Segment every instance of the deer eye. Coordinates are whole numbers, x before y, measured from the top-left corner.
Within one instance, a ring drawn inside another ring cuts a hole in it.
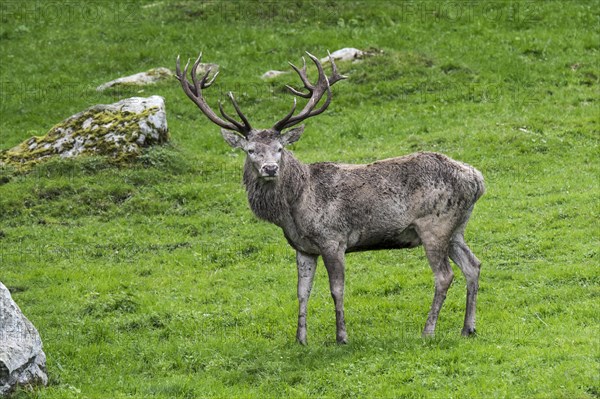
[[[277,152],[280,153],[282,152],[283,148],[279,147],[281,148],[278,148]]]
[[[246,152],[251,155],[255,153],[255,150],[251,149],[250,149]]]

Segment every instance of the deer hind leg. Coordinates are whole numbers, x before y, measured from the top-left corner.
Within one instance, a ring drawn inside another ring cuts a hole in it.
[[[429,233],[420,233],[419,235],[423,243],[430,266],[434,274],[435,286],[435,292],[432,305],[423,332],[423,336],[431,336],[434,334],[438,316],[446,297],[447,292],[453,280],[454,275],[448,257],[448,242],[447,238],[440,237]]]
[[[296,256],[296,260],[298,272],[298,280],[297,291],[299,306],[298,320],[297,333],[296,337],[298,342],[303,345],[307,345],[307,326],[306,322],[308,302],[312,288],[318,257],[297,252]]]
[[[465,242],[462,231],[461,231],[452,238],[450,245],[450,249],[449,254],[452,261],[458,265],[465,277],[467,284],[466,308],[464,324],[462,332],[462,336],[468,336],[475,333],[475,323],[476,303],[481,262],[477,258],[472,252]]]

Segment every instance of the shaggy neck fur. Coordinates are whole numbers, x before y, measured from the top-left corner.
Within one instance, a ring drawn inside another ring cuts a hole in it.
[[[293,206],[299,199],[304,189],[309,174],[307,166],[303,164],[294,157],[291,152],[284,150],[281,160],[279,176],[275,179],[270,181],[260,178],[249,160],[247,158],[244,168],[244,174],[243,179],[247,192],[249,204],[254,214],[259,218],[275,224],[281,227],[287,217],[291,216],[291,210]]]

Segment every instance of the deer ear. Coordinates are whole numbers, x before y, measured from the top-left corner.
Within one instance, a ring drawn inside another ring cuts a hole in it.
[[[221,129],[221,133],[224,139],[231,147],[236,148],[242,148],[246,145],[247,140],[238,134],[232,131],[224,129]]]
[[[299,139],[302,134],[304,130],[304,125],[299,126],[288,131],[281,135],[280,140],[281,144],[284,146],[291,144],[295,142]]]

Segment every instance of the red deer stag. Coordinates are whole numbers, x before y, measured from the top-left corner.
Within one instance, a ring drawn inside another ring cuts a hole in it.
[[[302,110],[295,115],[296,99],[289,113],[269,129],[253,129],[230,92],[228,95],[240,121],[227,114],[219,102],[221,118],[209,107],[202,93],[214,82],[216,75],[209,80],[210,69],[200,79],[195,74],[203,54],[198,57],[191,70],[192,83],[187,80],[189,63],[181,70],[178,56],[176,74],[185,93],[211,121],[222,128],[221,133],[228,145],[243,150],[246,154],[243,177],[250,207],[256,216],[280,227],[290,245],[295,249],[298,274],[297,292],[299,304],[297,339],[302,345],[307,343],[307,304],[312,287],[318,257],[322,256],[328,275],[331,294],[335,305],[337,343],[347,343],[343,303],[344,297],[345,253],[365,250],[412,248],[422,244],[435,278],[435,292],[432,305],[423,331],[424,336],[433,335],[440,310],[453,279],[449,258],[457,264],[467,280],[466,312],[462,334],[471,336],[475,331],[476,300],[481,263],[465,243],[464,232],[475,203],[484,193],[483,175],[475,168],[437,153],[418,153],[361,165],[338,164],[329,162],[305,164],[284,148],[300,139],[304,125],[287,130],[308,118],[321,114],[329,105],[332,97],[331,86],[346,77],[339,74],[331,56],[332,75],[327,77],[318,58],[308,53],[318,72],[317,82],[311,83],[307,75],[306,61],[301,69],[289,63],[299,76],[306,92],[286,86],[293,95],[308,99]],[[317,107],[325,94],[327,99]]]

